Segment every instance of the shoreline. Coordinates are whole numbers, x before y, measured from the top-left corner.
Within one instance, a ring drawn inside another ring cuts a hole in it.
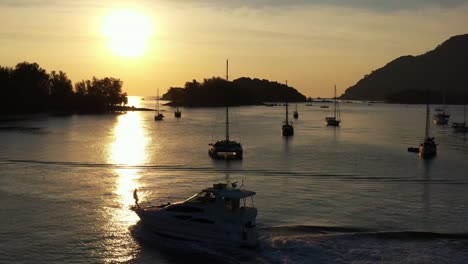
[[[135,106],[114,106],[109,108],[105,110],[87,111],[81,111],[77,110],[71,111],[48,111],[26,112],[20,112],[0,113],[0,122],[9,122],[20,121],[28,118],[24,117],[27,115],[42,115],[59,116],[82,115],[116,114],[124,112],[147,111],[155,111],[155,109],[134,107]]]

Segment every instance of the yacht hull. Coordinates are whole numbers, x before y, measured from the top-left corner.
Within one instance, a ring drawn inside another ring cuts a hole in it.
[[[453,123],[452,127],[453,127],[455,132],[467,133],[468,131],[468,127],[466,127],[465,123]]]
[[[213,149],[209,149],[208,153],[211,158],[216,159],[235,160],[239,160],[243,159],[243,154],[242,152],[234,151],[217,151]]]
[[[254,247],[258,246],[258,232],[256,228],[246,228],[235,224],[223,223],[221,226],[214,223],[198,223],[188,220],[174,218],[174,215],[168,214],[165,212],[156,213],[152,212],[146,212],[145,209],[135,209],[135,211],[140,218],[143,225],[157,235],[163,236],[168,238],[177,239],[201,243],[212,243],[218,245],[220,244],[232,247],[232,246],[245,247]]]
[[[235,141],[222,140],[212,144],[208,144],[210,145],[208,152],[209,156],[213,158],[214,159],[224,159],[228,160],[239,159],[243,159],[243,150],[241,144]]]
[[[340,120],[338,120],[332,117],[327,117],[326,120],[328,126],[339,126],[340,124]]]
[[[297,111],[296,110],[293,114],[293,117],[296,119],[298,119],[299,115]]]
[[[159,115],[155,115],[154,118],[155,121],[162,121],[164,117],[162,114],[157,114]]]
[[[290,125],[283,125],[281,130],[282,134],[282,136],[293,136],[294,134],[294,128]]]
[[[436,156],[437,152],[437,144],[435,143],[433,138],[427,138],[424,143],[422,143],[419,147],[419,155],[423,158],[430,158]]]
[[[434,124],[439,125],[447,125],[449,121],[450,115],[449,115],[445,113],[438,113],[433,116],[433,120]]]

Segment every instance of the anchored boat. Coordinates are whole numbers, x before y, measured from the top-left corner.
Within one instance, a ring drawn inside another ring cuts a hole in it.
[[[243,149],[241,143],[231,140],[229,136],[229,108],[227,103],[226,106],[226,119],[225,123],[226,129],[226,135],[225,139],[216,141],[215,143],[210,143],[208,152],[209,156],[215,159],[243,159]],[[228,70],[229,68],[228,61],[226,61],[226,85],[228,85]]]
[[[181,113],[182,115],[181,110],[180,112],[178,105],[176,108],[176,112],[175,110],[174,115],[176,118],[181,118]]]
[[[161,112],[160,114],[159,105],[159,87],[157,90],[157,96],[156,101],[157,99],[156,109],[157,107],[156,112],[154,116],[154,120],[157,121],[162,121],[164,118],[164,116]]]
[[[425,138],[424,142],[420,144],[419,149],[419,155],[423,158],[430,158],[436,155],[437,153],[437,145],[435,142],[434,137],[430,137],[429,132],[429,117],[430,113],[429,104],[427,104],[426,109],[426,121]]]
[[[336,86],[335,84],[334,91],[334,115],[331,117],[326,117],[326,121],[328,126],[339,126],[341,121],[340,116],[339,105],[338,107],[336,92]]]

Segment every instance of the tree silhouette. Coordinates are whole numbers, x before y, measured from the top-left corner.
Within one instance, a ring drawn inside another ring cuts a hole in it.
[[[122,92],[123,82],[119,79],[111,77],[107,77],[100,79],[93,77],[92,80],[84,80],[76,83],[74,89],[71,81],[63,71],[53,71],[49,74],[36,63],[22,62],[17,64],[14,68],[4,67],[0,66],[0,91],[3,100],[0,106],[0,113],[21,113],[44,112],[50,111],[63,113],[64,112],[98,112],[113,111],[117,105],[127,104],[127,94]]]
[[[172,101],[171,105],[190,106],[214,106],[237,105],[247,105],[258,104],[264,102],[278,102],[287,100],[290,102],[304,102],[306,97],[293,88],[283,84],[266,80],[254,79],[244,77],[227,82],[226,80],[220,77],[212,77],[214,78],[204,79],[201,84],[195,80],[185,83],[185,88],[178,88],[172,87],[167,93],[163,95],[163,99]]]
[[[51,71],[49,79],[50,99],[52,108],[58,110],[71,110],[74,95],[72,83],[65,73],[61,71],[57,72]]]
[[[49,93],[48,83],[49,81],[49,76],[46,71],[40,67],[37,63],[22,62],[17,64],[11,73],[10,78],[12,93],[16,102],[19,103],[13,106],[18,112],[42,111],[47,109]]]

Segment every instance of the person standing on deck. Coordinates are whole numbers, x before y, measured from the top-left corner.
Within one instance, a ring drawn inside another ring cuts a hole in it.
[[[133,193],[133,197],[135,201],[136,206],[139,208],[138,200],[139,202],[139,200],[137,192],[137,188],[136,187]]]

